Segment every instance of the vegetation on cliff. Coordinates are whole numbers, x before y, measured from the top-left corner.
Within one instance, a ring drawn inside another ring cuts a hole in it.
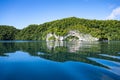
[[[19,31],[20,30],[18,30],[12,26],[2,25],[0,25],[0,40],[15,40],[15,37]]]
[[[84,19],[73,17],[69,17],[71,18],[65,18],[60,20],[56,20],[51,22],[49,22],[42,24],[38,25],[34,24],[30,25],[27,27],[21,30],[18,30],[12,27],[8,26],[0,26],[0,40],[14,40],[12,39],[19,40],[44,40],[46,39],[46,35],[49,33],[55,33],[56,35],[63,36],[67,35],[70,30],[77,30],[82,33],[89,34],[90,34],[94,37],[98,38],[102,40],[102,39],[115,40],[120,40],[120,21],[114,20],[94,20]],[[5,29],[6,28],[8,29]]]

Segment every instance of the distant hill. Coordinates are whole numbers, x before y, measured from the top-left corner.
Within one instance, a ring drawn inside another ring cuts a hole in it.
[[[94,37],[98,38],[100,40],[120,40],[120,21],[114,20],[92,20],[79,18],[73,17],[69,17],[71,18],[66,18],[58,20],[53,21],[51,22],[47,22],[43,24],[38,25],[34,24],[32,24],[25,28],[21,30],[19,30],[9,26],[8,27],[6,26],[0,26],[0,40],[14,40],[12,39],[17,40],[46,40],[46,35],[50,33],[53,34],[55,34],[59,36],[64,36],[68,34],[70,32],[68,31],[74,30],[79,31],[81,33],[85,34],[89,34],[93,36]],[[8,29],[5,29],[6,28]],[[12,35],[9,35],[10,34]],[[8,36],[5,36],[6,35]]]

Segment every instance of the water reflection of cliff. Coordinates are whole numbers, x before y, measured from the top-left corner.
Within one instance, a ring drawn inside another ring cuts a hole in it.
[[[120,60],[120,59],[113,58],[99,55],[100,54],[105,54],[117,56],[120,54],[115,54],[119,52],[120,52],[120,44],[119,44],[120,42],[76,42],[78,41],[74,42],[63,42],[65,41],[57,42],[51,42],[37,41],[39,42],[33,41],[35,42],[0,42],[0,56],[7,56],[6,53],[13,53],[17,51],[27,52],[32,56],[36,56],[51,60],[56,61],[62,62],[67,61],[79,61],[88,63],[96,65],[100,65],[98,64],[94,61],[89,60],[88,57],[92,57],[97,58],[105,59],[119,62]]]
[[[54,48],[55,49],[57,47],[61,47],[59,46],[63,47],[63,46],[68,48],[68,52],[74,52],[78,51],[81,46],[82,48],[82,45],[80,43],[82,42],[78,41],[73,42],[75,41],[68,42],[62,41],[54,41],[56,42],[52,41],[48,41],[47,43],[47,47],[50,51],[51,50]]]
[[[83,51],[85,48],[88,49],[92,47],[96,47],[98,49],[101,47],[97,45],[99,45],[99,42],[88,42],[74,41],[67,42],[65,41],[54,41],[56,42],[52,41],[49,41],[45,43],[47,43],[47,48],[50,50],[54,49],[54,51],[56,47],[66,47],[68,52],[73,53],[77,52],[78,51]],[[92,45],[91,46],[91,44],[92,44]],[[96,49],[96,51],[97,51],[97,50]]]

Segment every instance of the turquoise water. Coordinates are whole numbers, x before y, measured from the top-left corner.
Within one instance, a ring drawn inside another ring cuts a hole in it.
[[[47,42],[43,41],[0,41],[0,80],[120,80],[120,41],[100,42],[61,42],[57,42],[51,41]]]

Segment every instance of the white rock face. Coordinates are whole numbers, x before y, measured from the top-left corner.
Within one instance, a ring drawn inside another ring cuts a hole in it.
[[[49,38],[53,36],[52,32],[51,34],[50,32],[48,35],[47,33],[46,40],[47,41],[49,41]]]
[[[62,41],[64,39],[63,36],[58,36],[55,34],[50,33],[49,34],[48,33],[46,37],[46,41],[49,41],[50,36],[51,37],[55,37],[57,39],[55,40]]]
[[[90,34],[85,34],[81,33],[78,31],[74,31],[76,30],[72,31],[68,31],[70,32],[65,36],[58,36],[55,34],[50,34],[52,33],[47,34],[46,39],[46,41],[49,41],[49,38],[54,36],[56,39],[56,40],[61,41],[62,41],[67,38],[67,37],[72,36],[78,37],[79,41],[98,41],[99,39],[91,36]]]

